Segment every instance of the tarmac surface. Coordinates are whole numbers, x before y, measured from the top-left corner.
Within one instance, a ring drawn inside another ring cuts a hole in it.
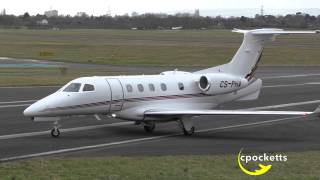
[[[123,121],[106,117],[99,121],[92,117],[73,118],[61,123],[62,132],[60,138],[51,138],[49,131],[52,127],[52,123],[35,123],[22,115],[23,110],[31,103],[57,90],[60,87],[0,87],[0,162],[43,156],[71,156],[75,157],[82,156],[139,155],[190,155],[231,153],[236,155],[242,147],[247,152],[276,152],[320,150],[320,119],[316,117],[268,116],[202,116],[198,117],[195,123],[197,131],[195,135],[188,137],[183,135],[176,122],[157,124],[155,132],[151,134],[145,133],[142,126],[134,125],[130,122]],[[312,111],[317,108],[320,103],[320,68],[314,67],[265,67],[258,70],[257,77],[261,77],[264,85],[258,100],[246,102],[238,102],[223,104],[218,108],[222,109],[245,109],[250,108],[254,110],[287,110]],[[147,70],[159,74],[160,69],[155,68]]]

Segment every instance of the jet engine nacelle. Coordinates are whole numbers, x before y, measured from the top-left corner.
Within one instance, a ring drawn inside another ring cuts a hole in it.
[[[198,84],[200,89],[203,93],[212,95],[213,94],[217,94],[226,93],[241,89],[247,86],[249,84],[248,83],[247,79],[227,74],[217,73],[212,73],[208,74],[204,74],[199,77],[199,79]]]

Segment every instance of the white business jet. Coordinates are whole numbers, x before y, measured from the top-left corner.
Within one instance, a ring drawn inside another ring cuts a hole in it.
[[[254,77],[257,65],[261,58],[264,45],[267,41],[274,40],[277,35],[300,34],[308,34],[319,33],[319,31],[288,31],[280,29],[267,29],[245,30],[234,29],[233,32],[244,34],[244,39],[240,47],[232,59],[229,63],[195,72],[171,71],[164,72],[158,75],[116,76],[104,76],[84,77],[73,80],[54,93],[36,102],[30,106],[24,111],[24,115],[30,117],[37,122],[46,121],[50,121],[54,122],[54,127],[51,132],[52,137],[58,137],[60,134],[58,121],[65,119],[72,116],[93,115],[99,120],[101,115],[107,115],[111,117],[135,122],[143,125],[146,132],[152,132],[155,128],[155,124],[160,122],[177,121],[186,136],[194,134],[195,130],[193,123],[194,117],[202,115],[291,115],[302,116],[319,113],[319,108],[312,112],[284,111],[258,111],[236,110],[214,110],[219,104],[234,101],[245,101],[254,100],[258,98],[262,84],[261,80]]]

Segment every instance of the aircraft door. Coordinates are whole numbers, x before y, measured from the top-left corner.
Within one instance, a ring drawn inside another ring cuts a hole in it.
[[[119,111],[122,109],[123,104],[123,100],[124,96],[123,89],[121,82],[117,79],[106,79],[106,80],[109,85],[111,93],[111,99],[110,108],[110,112]]]

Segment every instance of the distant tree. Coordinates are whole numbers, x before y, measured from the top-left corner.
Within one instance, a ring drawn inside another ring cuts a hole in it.
[[[23,20],[29,19],[30,17],[29,13],[27,12],[25,12],[23,16]]]
[[[28,12],[27,12],[20,16],[6,15],[0,15],[0,28],[18,28],[22,27],[35,28],[92,28],[119,29],[128,29],[135,28],[143,30],[144,29],[169,29],[172,27],[183,27],[183,29],[206,29],[213,28],[211,29],[230,28],[255,28],[266,27],[289,28],[299,28],[320,29],[320,16],[313,16],[300,12],[283,16],[278,16],[266,15],[262,16],[257,14],[255,17],[228,17],[228,18],[219,16],[215,17],[194,17],[194,15],[187,13],[179,13],[175,15],[170,15],[162,13],[150,13],[144,14],[132,13],[130,17],[128,14],[113,16],[90,16],[82,11],[75,16],[66,15],[68,16],[49,17],[39,14],[35,16],[30,16]],[[39,26],[39,22],[44,19],[48,20],[49,24],[46,26]]]

